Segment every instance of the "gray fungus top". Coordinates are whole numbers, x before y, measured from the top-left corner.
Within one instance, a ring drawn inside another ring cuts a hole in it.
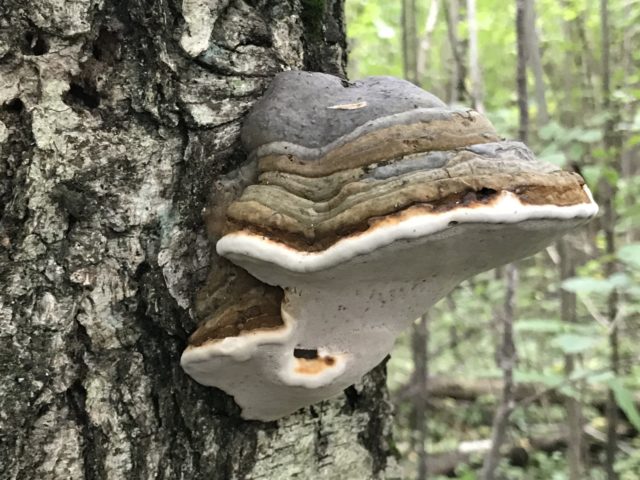
[[[288,71],[277,75],[261,99],[256,103],[244,122],[241,139],[249,152],[271,142],[285,141],[309,148],[321,147],[339,138],[372,120],[419,108],[442,108],[447,106],[433,95],[406,81],[391,77],[370,77],[354,82],[349,82],[328,74],[298,71]],[[329,106],[353,105],[366,101],[366,107],[343,111],[338,117]]]

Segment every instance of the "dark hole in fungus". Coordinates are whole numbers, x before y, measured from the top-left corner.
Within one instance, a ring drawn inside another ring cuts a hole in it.
[[[100,98],[98,94],[94,89],[85,87],[79,83],[71,82],[70,87],[68,91],[63,98],[66,104],[71,105],[81,105],[90,108],[97,108],[100,103]]]
[[[453,226],[458,225],[459,222],[457,221],[450,221],[448,224],[448,226]]]
[[[294,351],[294,357],[297,358],[308,359],[310,360],[318,358],[318,350],[316,349],[307,349],[295,348]]]
[[[497,191],[493,189],[487,188],[482,188],[476,192],[476,195],[478,200],[483,201],[488,199],[497,193]]]
[[[14,113],[21,113],[24,108],[24,104],[20,98],[15,98],[6,102],[5,101],[4,107],[6,111]]]

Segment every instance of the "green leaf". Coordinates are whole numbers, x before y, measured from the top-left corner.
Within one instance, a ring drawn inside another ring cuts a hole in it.
[[[515,326],[516,331],[522,332],[543,333],[558,333],[567,331],[568,327],[567,323],[558,320],[550,319],[522,319],[516,321]]]
[[[619,260],[630,266],[634,268],[640,268],[640,243],[632,243],[624,246],[619,249],[617,256]]]
[[[615,185],[618,183],[620,176],[619,172],[613,168],[608,166],[606,166],[602,169],[601,173],[602,177],[603,178],[608,181],[610,185]]]
[[[568,155],[571,159],[577,161],[583,158],[585,153],[585,147],[582,145],[578,143],[573,143],[569,148]]]
[[[628,147],[632,147],[637,145],[640,144],[640,135],[637,134],[635,135],[630,136],[627,142]]]
[[[590,349],[602,341],[602,337],[589,336],[570,333],[567,333],[556,336],[551,343],[558,348],[564,353],[571,354],[579,353]]]
[[[558,391],[563,395],[577,399],[580,397],[580,393],[576,388],[571,385],[567,384],[558,387]]]
[[[566,130],[557,122],[551,121],[539,129],[539,136],[541,140],[551,140],[555,138],[563,136]]]
[[[603,136],[601,130],[593,129],[588,130],[582,130],[578,132],[575,138],[579,141],[585,143],[595,143],[601,141]]]
[[[396,33],[394,28],[388,24],[382,19],[377,19],[373,21],[376,28],[377,34],[380,39],[389,39],[394,38]]]
[[[604,160],[608,158],[607,151],[603,148],[597,147],[599,148],[592,148],[591,153],[591,155],[595,158],[593,159]]]
[[[611,275],[607,280],[613,287],[623,289],[631,284],[631,280],[629,276],[622,272],[618,272]]]
[[[598,279],[590,277],[573,277],[562,282],[561,287],[566,291],[586,294],[597,293],[608,294],[616,285],[612,282],[605,279]]]
[[[591,188],[597,186],[598,181],[601,175],[602,170],[602,166],[592,165],[588,165],[582,168],[581,172],[587,183]]]
[[[517,383],[540,383],[550,387],[555,387],[561,384],[565,378],[564,376],[551,373],[542,373],[538,371],[514,370],[514,378]]]
[[[567,161],[566,155],[561,152],[551,152],[547,153],[543,153],[539,156],[540,160],[557,165],[562,167],[566,165]]]
[[[620,408],[625,414],[632,425],[640,432],[640,414],[634,402],[634,397],[631,391],[624,386],[620,378],[614,378],[609,381],[609,385],[614,394],[616,402]]]
[[[614,373],[609,370],[597,373],[586,376],[585,378],[588,384],[595,385],[607,383],[614,377]]]

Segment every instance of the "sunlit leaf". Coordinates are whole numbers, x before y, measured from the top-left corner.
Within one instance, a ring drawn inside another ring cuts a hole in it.
[[[640,268],[640,243],[636,243],[625,245],[620,248],[617,255],[619,259],[626,264],[634,268]]]
[[[540,154],[539,156],[540,160],[560,166],[565,166],[567,162],[567,159],[565,154],[561,152],[553,152],[546,154]]]
[[[607,371],[585,376],[587,382],[592,385],[603,384],[608,382],[614,377],[614,373],[608,369]]]
[[[551,343],[565,353],[572,354],[583,352],[592,348],[602,341],[602,337],[580,335],[571,333],[564,334],[560,334],[553,339]]]
[[[567,331],[568,325],[566,322],[550,319],[523,319],[516,321],[515,326],[516,331],[524,332],[557,333]]]
[[[632,425],[640,432],[640,413],[636,407],[634,397],[631,391],[624,386],[620,378],[614,378],[609,381],[609,385],[614,394],[616,402],[620,408],[625,414]]]
[[[581,171],[582,175],[587,183],[591,188],[596,186],[601,175],[602,167],[594,165],[589,165],[584,167]]]
[[[640,144],[640,135],[637,134],[630,137],[629,138],[627,142],[628,147],[632,147],[637,145]]]
[[[558,137],[564,134],[566,132],[559,123],[554,121],[550,121],[550,122],[543,126],[539,131],[539,135],[542,140],[550,140]]]
[[[618,182],[620,178],[620,173],[612,167],[606,166],[602,169],[602,171],[601,175],[612,185],[616,185]]]
[[[585,293],[583,294],[596,293],[607,294],[616,287],[615,283],[605,279],[600,279],[589,277],[573,277],[562,282],[561,286],[566,291],[577,293]]]
[[[515,370],[514,375],[516,383],[539,383],[550,387],[554,387],[561,384],[565,378],[563,375],[558,375],[550,373],[544,373],[536,371],[531,371]]]
[[[376,19],[374,22],[377,32],[378,37],[382,39],[392,39],[395,35],[395,29],[388,24],[382,19]]]
[[[589,130],[583,130],[579,132],[576,136],[576,140],[586,143],[593,143],[601,141],[603,136],[602,131],[597,129],[591,129]]]
[[[585,151],[585,147],[582,145],[578,143],[574,143],[569,147],[569,151],[568,154],[570,158],[576,161],[580,160],[584,155]]]

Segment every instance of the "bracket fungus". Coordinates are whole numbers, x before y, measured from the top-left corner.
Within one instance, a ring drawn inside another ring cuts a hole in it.
[[[216,312],[203,319],[182,356],[182,368],[199,383],[220,388],[234,397],[246,419],[273,420],[336,394],[358,381],[390,352],[397,336],[426,310],[468,276],[531,255],[595,215],[598,209],[580,175],[537,160],[524,143],[502,140],[486,118],[473,110],[450,108],[434,96],[403,80],[376,76],[352,83],[322,73],[286,72],[278,75],[247,117],[242,129],[242,139],[255,173],[255,183],[247,186],[236,200],[211,206],[225,214],[216,248],[218,254],[246,270],[234,295],[219,302]]]

